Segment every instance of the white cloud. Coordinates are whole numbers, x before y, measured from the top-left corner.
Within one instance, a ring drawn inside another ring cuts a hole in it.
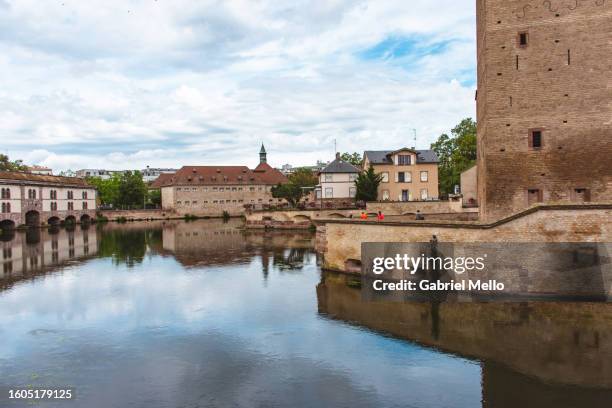
[[[108,1],[92,7],[88,2],[67,1],[50,3],[24,0],[0,4],[0,75],[4,80],[0,92],[0,150],[28,162],[48,165],[56,169],[95,167],[114,168],[195,164],[256,164],[259,142],[265,142],[272,164],[305,164],[332,157],[335,138],[341,151],[356,151],[412,145],[412,128],[417,129],[418,147],[425,148],[442,132],[446,132],[465,116],[474,116],[475,24],[473,1],[302,1],[296,2],[204,1]],[[398,40],[391,52],[403,47],[403,54],[385,58],[364,57],[365,50],[374,50],[390,38]]]

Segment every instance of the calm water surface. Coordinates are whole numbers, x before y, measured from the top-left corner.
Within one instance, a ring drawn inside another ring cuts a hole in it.
[[[609,304],[585,303],[437,304],[419,303],[363,303],[353,278],[320,271],[313,236],[303,233],[257,233],[241,231],[241,222],[211,221],[138,223],[98,227],[21,232],[1,237],[3,273],[0,277],[0,395],[0,406],[33,406],[6,400],[6,387],[44,386],[75,387],[77,400],[60,403],[44,402],[40,406],[96,407],[432,407],[612,407],[612,309]]]

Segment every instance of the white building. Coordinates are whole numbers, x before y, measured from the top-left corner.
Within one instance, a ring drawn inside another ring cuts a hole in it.
[[[167,168],[151,168],[147,165],[146,169],[141,170],[142,177],[145,183],[151,182],[155,180],[162,174],[172,174],[176,173],[179,169]]]
[[[356,186],[355,182],[361,170],[348,162],[341,160],[339,153],[336,153],[336,159],[330,163],[319,172],[319,184],[316,189],[316,198],[325,200],[340,199],[354,199],[356,192]]]
[[[27,169],[28,172],[33,174],[48,175],[52,175],[52,169],[47,167],[36,165],[32,165],[34,166],[28,166]]]

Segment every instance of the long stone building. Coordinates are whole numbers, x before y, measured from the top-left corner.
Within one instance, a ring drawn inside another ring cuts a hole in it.
[[[263,145],[259,153],[260,162],[256,168],[251,170],[246,166],[184,166],[174,174],[165,174],[153,183],[152,187],[161,188],[162,208],[181,214],[220,216],[225,210],[232,215],[244,214],[246,207],[259,208],[268,205],[275,205],[282,204],[284,200],[272,197],[271,189],[278,184],[287,183],[287,178],[279,171],[271,167],[267,162],[267,154]]]
[[[612,1],[608,0],[477,0],[478,89],[477,94],[478,141],[478,198],[482,218],[487,220],[497,219],[541,202],[599,202],[612,200]]]
[[[84,180],[77,178],[43,175],[20,172],[0,172],[0,228],[9,229],[21,225],[57,224],[63,221],[73,222],[86,221],[95,216],[96,206],[96,189]]]

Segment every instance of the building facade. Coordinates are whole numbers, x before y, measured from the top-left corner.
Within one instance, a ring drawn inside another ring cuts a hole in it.
[[[477,0],[478,89],[477,94],[478,160],[478,199],[482,218],[486,220],[498,219],[542,202],[559,202],[608,201],[612,200],[612,58],[612,0],[552,0],[548,1],[504,0]]]
[[[56,176],[50,176],[19,172],[0,172],[0,226],[7,229],[22,225],[56,224],[64,221],[73,222],[88,221],[95,216],[96,206],[96,189],[81,179]]]
[[[336,158],[319,172],[319,184],[315,190],[315,196],[317,200],[333,201],[344,200],[349,200],[354,201],[356,193],[356,186],[355,182],[361,170],[353,165],[341,159],[339,153],[336,153]]]
[[[220,216],[225,210],[232,215],[239,215],[244,213],[246,208],[260,208],[268,206],[284,204],[284,200],[272,197],[272,187],[287,182],[287,178],[267,163],[267,155],[263,144],[260,153],[260,163],[256,168],[251,170],[246,166],[185,166],[173,174],[164,174],[151,186],[161,188],[162,208],[181,214]]]
[[[400,201],[433,200],[438,199],[438,158],[433,150],[417,150],[405,148],[394,151],[364,151],[364,168],[367,169],[371,165],[376,173],[382,175],[382,180],[378,189],[378,201]]]

